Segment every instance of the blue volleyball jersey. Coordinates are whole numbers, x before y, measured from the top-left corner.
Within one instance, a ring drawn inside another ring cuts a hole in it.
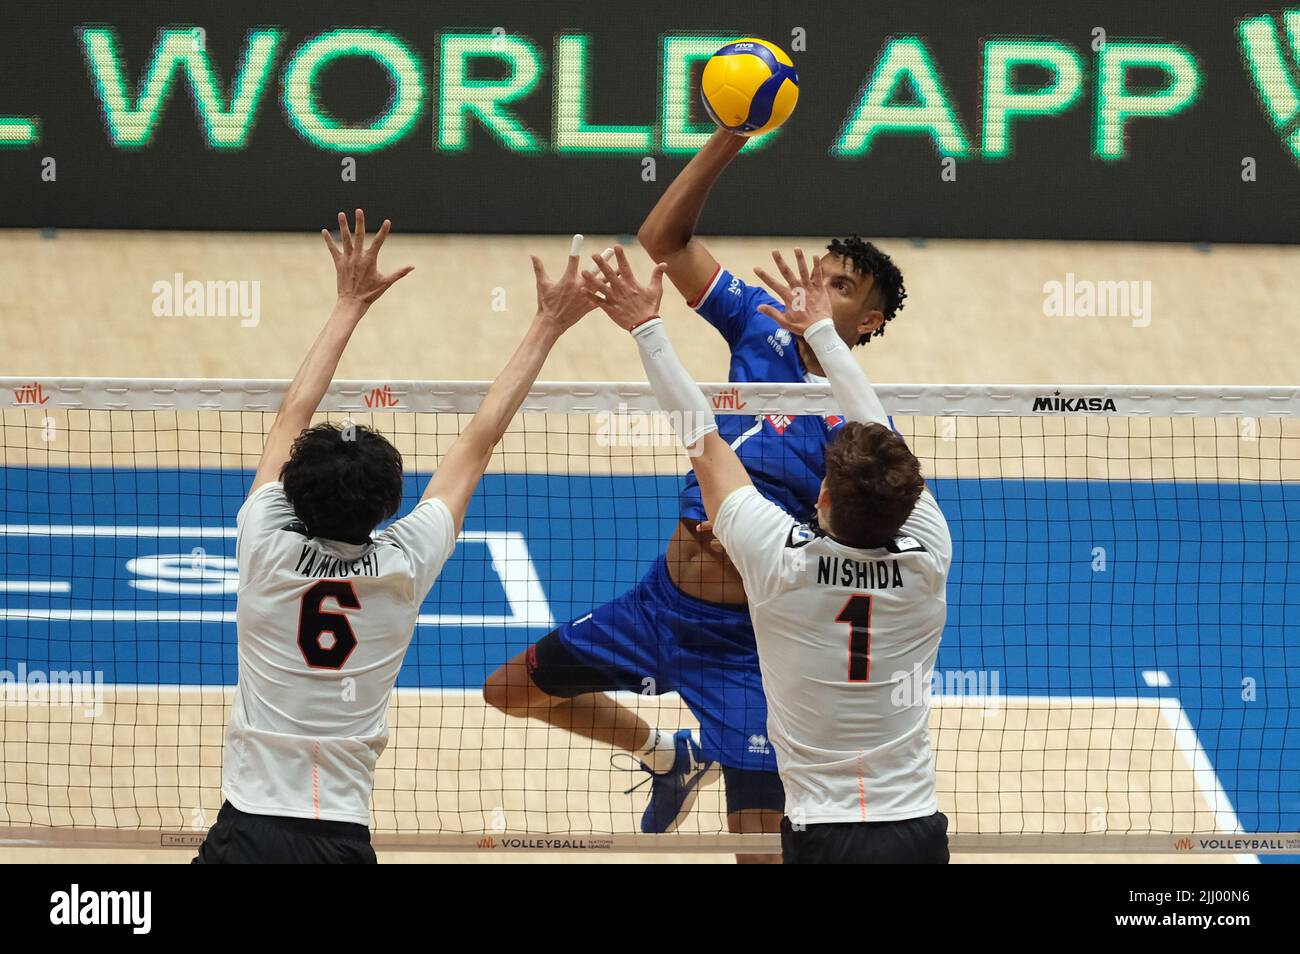
[[[825,472],[824,451],[830,436],[844,423],[840,417],[727,414],[716,414],[720,435],[733,447],[759,492],[801,522],[814,517],[816,501]],[[772,383],[825,383],[825,378],[807,373],[800,358],[794,336],[756,308],[764,303],[783,310],[783,304],[761,287],[751,286],[720,267],[700,297],[690,305],[722,334],[731,351],[728,381]],[[680,495],[680,518],[702,521],[706,516],[697,479],[691,470]]]

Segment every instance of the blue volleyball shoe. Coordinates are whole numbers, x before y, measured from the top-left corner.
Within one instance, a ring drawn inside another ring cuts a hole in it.
[[[641,831],[648,834],[665,834],[675,831],[694,803],[701,788],[717,781],[721,771],[715,762],[705,761],[690,729],[681,729],[674,734],[675,760],[671,769],[662,773],[655,773],[643,762],[639,763],[642,770],[648,773],[651,786],[650,798],[642,818]]]

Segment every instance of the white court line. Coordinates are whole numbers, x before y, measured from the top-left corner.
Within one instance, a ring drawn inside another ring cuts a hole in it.
[[[17,608],[0,608],[0,619],[9,620],[97,622],[124,622],[233,623],[236,619],[235,611],[169,610],[165,611],[40,608],[27,607]]]
[[[29,593],[69,593],[72,585],[66,581],[0,581],[0,593],[18,592]]]
[[[234,538],[237,533],[237,528],[211,525],[187,526],[152,526],[62,525],[0,524],[0,535],[19,536],[76,537],[94,537],[98,536],[115,537],[170,538],[174,537],[223,538]]]
[[[235,623],[236,611],[192,611],[170,610],[164,611],[43,608],[6,608],[0,608],[0,620],[35,621],[195,623]],[[516,615],[420,614],[417,618],[417,626],[492,626],[554,629],[555,624],[547,609],[543,614],[530,603],[524,614]]]
[[[485,543],[492,558],[492,565],[499,578],[511,609],[510,616],[453,616],[431,617],[444,625],[492,625],[534,627],[550,630],[556,626],[547,598],[523,534],[517,531],[462,531],[461,540],[477,540]]]
[[[553,629],[556,625],[539,575],[523,534],[518,531],[476,530],[462,532],[458,539],[462,542],[480,542],[486,544],[511,612],[507,614],[419,614],[417,626],[491,626]],[[0,608],[0,619],[111,622],[228,623],[236,620],[235,611],[218,611],[13,608]],[[237,528],[214,526],[128,526],[0,524],[0,535],[59,537],[174,538],[234,538]],[[63,584],[64,589],[32,592],[70,592],[70,584]]]
[[[1010,704],[1084,708],[1134,706],[1158,707],[1173,736],[1175,744],[1191,769],[1194,781],[1203,798],[1212,809],[1218,834],[1246,834],[1231,802],[1181,703],[1177,698],[1131,697],[1013,696],[972,695],[962,696],[934,695],[933,700],[936,705],[973,706],[992,710]],[[1257,855],[1246,854],[1235,856],[1240,863],[1260,863]]]
[[[1184,757],[1192,767],[1197,786],[1205,797],[1213,799],[1216,826],[1224,833],[1242,833],[1242,829],[1238,817],[1210,759],[1200,743],[1199,738],[1179,700],[1175,698],[1163,698],[1159,700],[1162,712],[1174,733],[1175,743]],[[1235,856],[1240,863],[1260,864],[1258,855],[1245,854]]]

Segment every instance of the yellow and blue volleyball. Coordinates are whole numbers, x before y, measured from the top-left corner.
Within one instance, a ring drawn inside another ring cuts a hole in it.
[[[750,136],[762,134],[778,127],[792,114],[798,98],[798,77],[792,61],[786,52],[774,44],[758,38],[745,38],[726,44],[712,56],[704,68],[701,81],[701,94],[705,110],[716,124],[736,134]]]

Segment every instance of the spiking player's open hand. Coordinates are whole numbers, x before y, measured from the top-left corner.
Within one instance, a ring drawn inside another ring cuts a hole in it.
[[[795,255],[799,270],[797,276],[787,265],[779,251],[774,251],[771,255],[786,283],[777,280],[760,268],[755,268],[755,273],[785,304],[784,312],[769,305],[760,305],[757,310],[771,318],[788,331],[802,336],[808,328],[820,321],[832,317],[830,298],[826,290],[821,256],[814,257],[810,273],[802,248],[796,248]]]
[[[391,222],[385,219],[369,248],[365,248],[365,221],[363,209],[356,209],[355,214],[355,231],[350,231],[345,213],[338,213],[341,249],[335,243],[328,230],[322,229],[321,233],[335,263],[338,297],[340,301],[354,300],[365,308],[375,301],[392,285],[413,270],[413,266],[406,266],[386,276],[379,272],[377,262],[378,254],[391,227]]]

